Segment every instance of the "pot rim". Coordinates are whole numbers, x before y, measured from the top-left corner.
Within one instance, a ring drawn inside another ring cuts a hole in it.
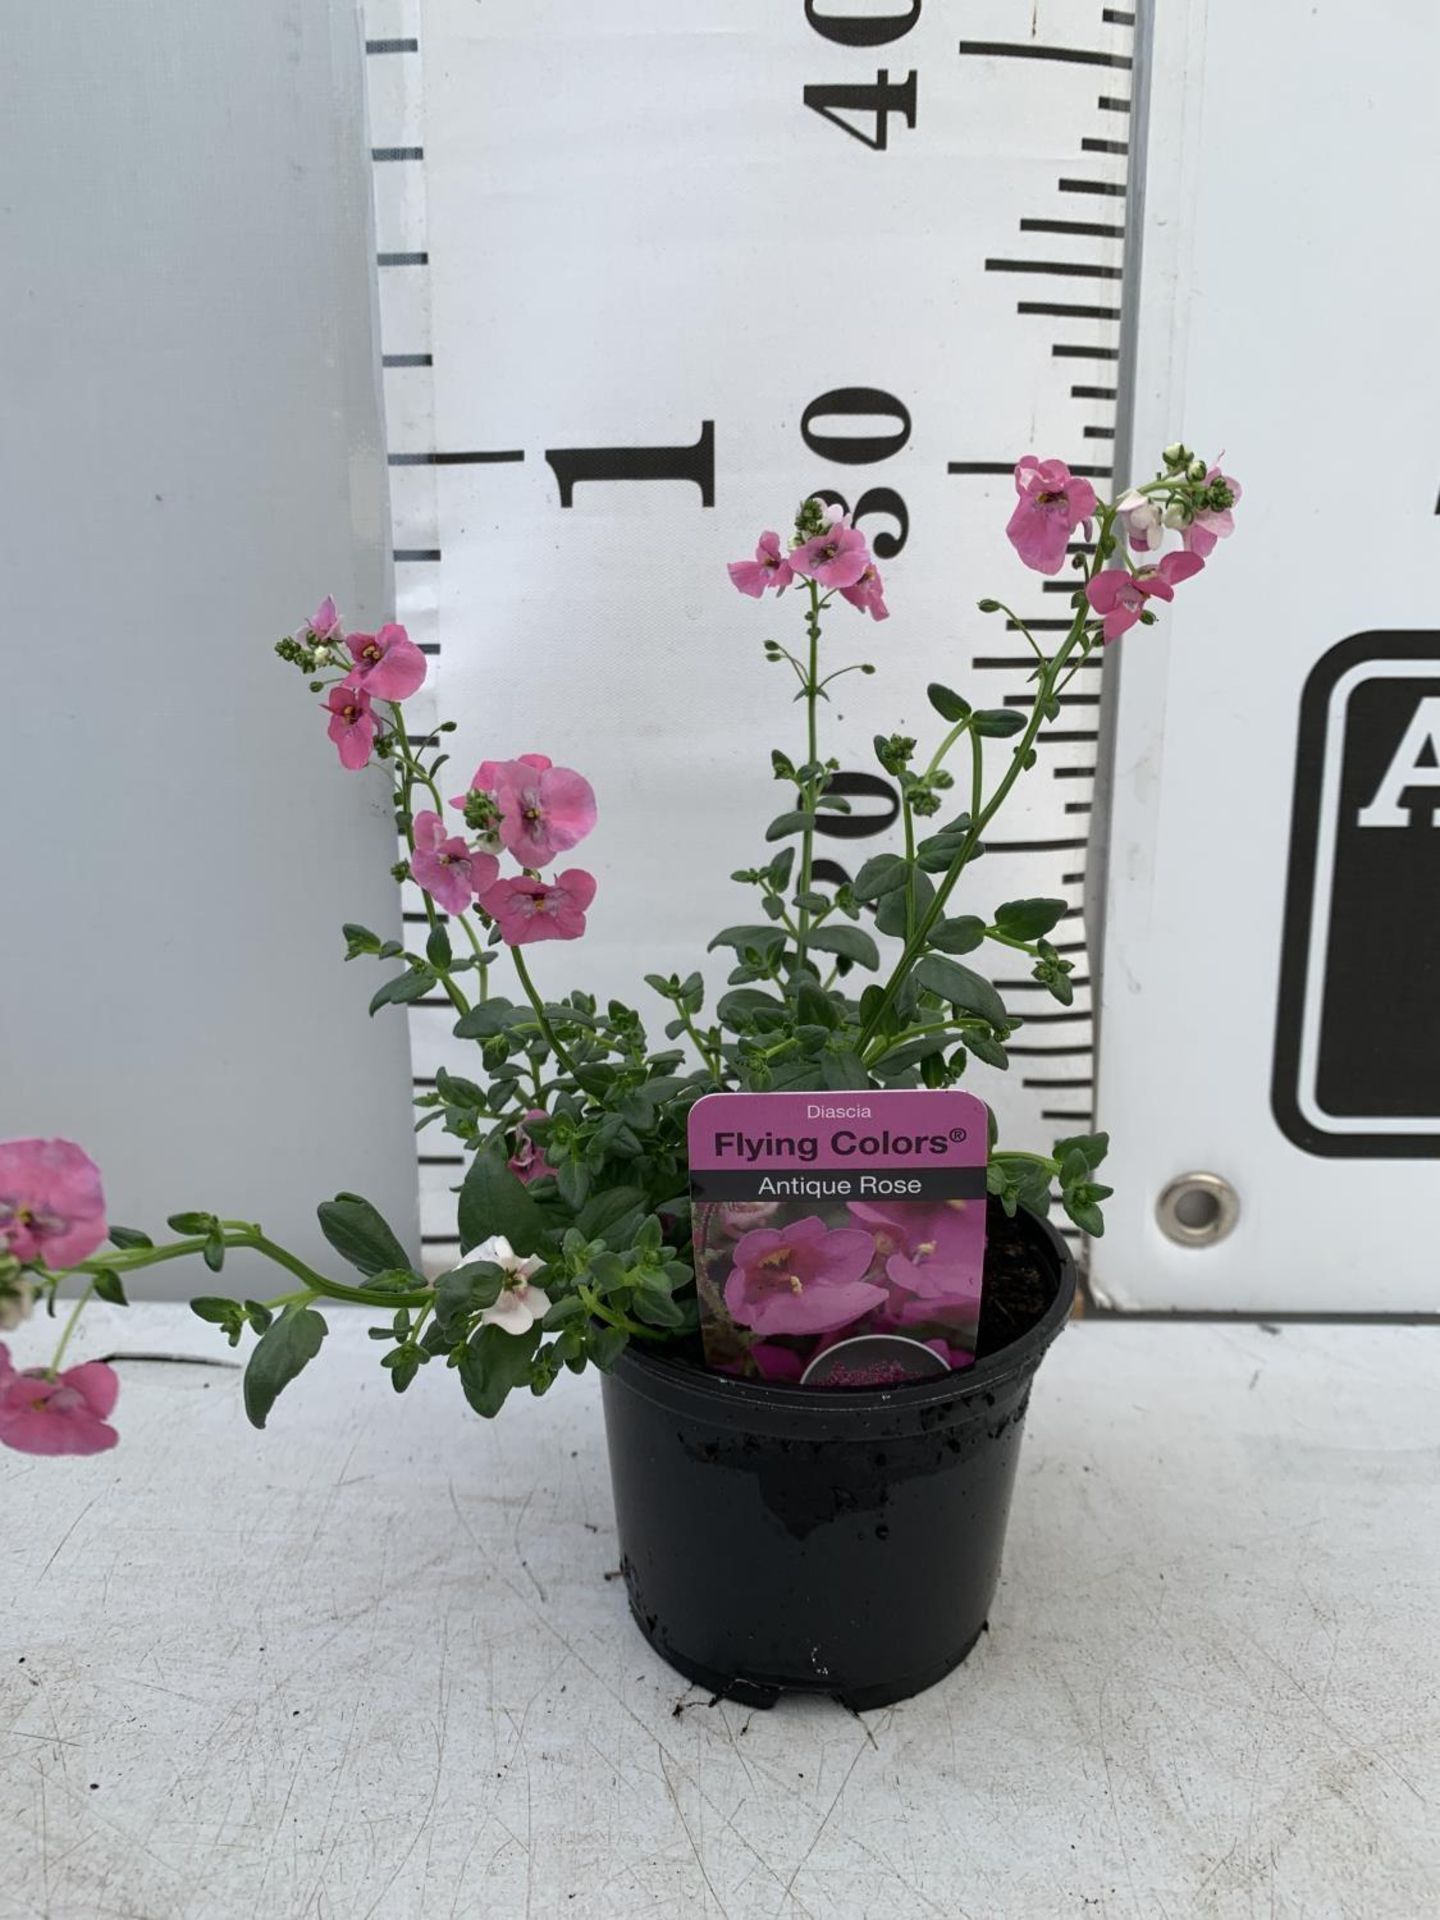
[[[717,1412],[722,1406],[731,1414],[749,1407],[758,1416],[781,1414],[830,1426],[838,1414],[917,1413],[1002,1386],[1034,1368],[1071,1315],[1078,1284],[1074,1259],[1067,1244],[1049,1221],[1021,1209],[1018,1216],[1050,1255],[1058,1275],[1055,1296],[1043,1315],[1019,1337],[970,1366],[937,1379],[910,1382],[894,1387],[824,1391],[747,1379],[714,1371],[688,1361],[649,1351],[632,1340],[620,1355],[611,1375],[622,1379],[626,1388],[664,1405],[672,1405],[678,1393],[691,1408],[708,1402]]]

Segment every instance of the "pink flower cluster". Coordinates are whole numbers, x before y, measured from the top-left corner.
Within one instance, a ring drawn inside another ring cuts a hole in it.
[[[1231,508],[1194,504],[1219,483],[1218,499],[1240,499],[1240,484],[1213,465],[1198,479],[1203,463],[1198,461],[1188,476],[1200,491],[1185,504],[1183,496],[1168,507],[1149,493],[1133,488],[1117,502],[1117,517],[1134,552],[1149,553],[1161,545],[1167,525],[1181,532],[1182,549],[1136,569],[1127,564],[1103,569],[1086,583],[1086,598],[1093,611],[1102,617],[1102,636],[1107,643],[1119,638],[1141,619],[1151,598],[1171,602],[1177,585],[1200,572],[1219,540],[1234,531]],[[1018,500],[1006,528],[1007,536],[1027,567],[1051,575],[1064,565],[1072,535],[1081,527],[1088,541],[1099,502],[1090,481],[1072,474],[1065,462],[1026,456],[1016,465],[1014,476]],[[1172,482],[1179,479],[1189,455],[1179,448],[1165,454]]]
[[[79,1146],[67,1140],[21,1139],[0,1143],[0,1251],[21,1265],[63,1269],[88,1259],[106,1239],[108,1230],[100,1171]],[[112,1368],[101,1362],[87,1362],[51,1376],[44,1370],[17,1371],[6,1346],[0,1342],[0,1444],[35,1455],[90,1454],[115,1446],[118,1435],[106,1422],[118,1396],[119,1382]]]
[[[353,663],[346,675],[328,690],[323,706],[330,716],[327,732],[345,769],[358,770],[369,764],[381,724],[373,709],[375,701],[400,702],[414,694],[426,680],[426,658],[401,625],[383,624],[376,633],[344,632],[333,598],[328,595],[302,629],[301,642],[324,650],[347,650]]]
[[[849,516],[837,505],[823,509],[824,529],[785,552],[778,533],[769,529],[760,535],[753,560],[729,563],[730,580],[741,593],[759,599],[770,587],[781,593],[799,577],[810,579],[827,592],[838,591],[841,597],[878,621],[888,617],[881,577],[870,554],[865,536],[850,524]]]
[[[832,1228],[816,1215],[777,1225],[761,1224],[756,1215],[777,1210],[755,1206],[723,1208],[720,1224],[737,1236],[723,1298],[734,1320],[759,1337],[751,1353],[765,1378],[797,1378],[803,1361],[792,1349],[766,1344],[783,1336],[822,1336],[818,1352],[843,1332],[847,1337],[862,1330],[936,1336],[928,1341],[952,1366],[969,1362],[978,1314],[984,1226],[984,1207],[952,1203],[890,1205],[850,1202],[847,1210],[854,1226]]]
[[[450,802],[478,832],[476,842],[446,831],[444,819],[432,810],[415,815],[412,876],[447,913],[463,913],[473,902],[497,927],[506,944],[517,946],[545,940],[579,938],[586,930],[585,914],[595,895],[596,882],[589,872],[572,867],[548,882],[537,871],[579,843],[594,827],[598,813],[591,785],[577,772],[556,766],[543,754],[527,754],[510,761],[483,761],[466,792]],[[512,854],[524,871],[504,878],[493,845]]]

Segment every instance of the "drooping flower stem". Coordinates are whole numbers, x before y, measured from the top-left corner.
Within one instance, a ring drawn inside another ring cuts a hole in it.
[[[259,1226],[247,1222],[221,1221],[219,1237],[227,1250],[254,1250],[299,1279],[310,1294],[370,1306],[391,1307],[420,1307],[434,1299],[431,1288],[397,1291],[349,1286],[323,1276],[266,1235]],[[126,1273],[203,1253],[213,1236],[195,1234],[161,1246],[118,1250],[83,1262],[71,1270],[85,1275],[90,1282],[101,1272]],[[83,1295],[75,1311],[85,1302]]]

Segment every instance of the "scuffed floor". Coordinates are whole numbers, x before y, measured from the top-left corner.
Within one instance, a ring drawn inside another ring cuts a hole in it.
[[[574,1380],[484,1428],[437,1365],[397,1402],[358,1317],[333,1313],[330,1348],[256,1435],[244,1424],[234,1372],[127,1364],[115,1454],[79,1463],[0,1456],[1,1916],[141,1920],[447,1920],[447,1916],[706,1916],[864,1920],[907,1912],[963,1919],[1408,1920],[1440,1910],[1440,1459],[1439,1330],[1079,1323],[1068,1330],[1040,1372],[993,1629],[964,1668],[928,1696],[862,1719],[820,1701],[758,1714],[700,1696],[658,1663],[629,1624],[618,1578],[597,1394]],[[85,1353],[116,1347],[229,1355],[181,1308],[152,1306],[87,1315]]]

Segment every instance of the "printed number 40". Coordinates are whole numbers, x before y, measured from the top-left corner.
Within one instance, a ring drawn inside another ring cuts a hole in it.
[[[804,87],[804,104],[874,151],[886,151],[888,143],[888,119],[893,112],[903,115],[905,127],[913,129],[916,123],[917,75],[912,69],[904,81],[891,82],[887,69],[879,69],[874,83],[811,83]],[[860,117],[873,116],[873,131],[842,116],[847,114]]]

